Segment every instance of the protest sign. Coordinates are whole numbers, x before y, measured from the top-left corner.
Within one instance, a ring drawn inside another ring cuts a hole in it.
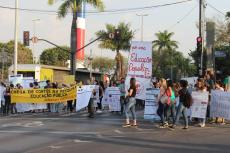
[[[145,94],[146,88],[149,88],[150,86],[151,79],[152,75],[152,43],[150,42],[138,42],[134,41],[133,43],[132,41],[131,50],[129,55],[128,66],[128,70],[126,79],[125,84],[127,90],[129,88],[130,78],[136,78],[137,84],[137,93],[136,98],[139,99],[145,100]]]
[[[18,84],[22,84],[23,75],[22,74],[18,74],[16,75],[9,75],[8,78],[10,83],[14,85]]]
[[[11,90],[11,102],[14,103],[55,103],[66,102],[67,100],[71,100],[76,99],[76,94],[77,86],[73,86],[73,87],[62,89],[15,89]]]
[[[94,85],[86,85],[84,86],[80,86],[82,87],[78,89],[77,96],[76,111],[78,111],[88,106],[89,101],[92,95],[93,90],[97,87]]]
[[[147,88],[146,91],[145,109],[144,110],[144,119],[148,119],[159,120],[159,117],[156,112],[157,112],[158,106],[158,97],[160,93],[160,90],[158,89],[151,88]]]
[[[200,92],[196,91],[198,92],[192,92],[192,95],[193,103],[190,109],[191,109],[191,117],[193,117],[205,119],[206,117],[207,108],[209,97],[209,92]]]
[[[230,92],[219,91],[213,90],[211,94],[210,112],[210,116],[213,117],[220,117],[230,120]]]
[[[112,111],[121,111],[120,100],[120,94],[121,96],[120,89],[117,87],[107,87],[105,91],[105,92],[102,102],[103,105],[109,105],[109,110]]]

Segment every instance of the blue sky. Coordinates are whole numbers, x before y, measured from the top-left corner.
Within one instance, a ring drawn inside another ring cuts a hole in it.
[[[196,45],[196,38],[198,34],[198,30],[196,26],[198,19],[198,0],[193,0],[193,1],[177,5],[164,7],[145,10],[139,10],[134,12],[114,14],[106,13],[96,15],[94,14],[88,14],[86,18],[86,44],[90,39],[95,38],[95,32],[105,28],[105,24],[108,23],[117,24],[122,21],[130,23],[132,29],[137,31],[136,32],[134,40],[140,40],[141,18],[135,15],[141,13],[148,14],[148,16],[144,18],[144,41],[151,41],[155,39],[154,34],[159,31],[167,30],[175,33],[173,39],[179,42],[179,50],[186,55],[190,49],[194,49]],[[31,31],[31,35],[33,32],[33,19],[39,19],[41,20],[36,22],[36,32],[38,37],[47,39],[59,45],[70,45],[70,36],[71,16],[69,15],[64,19],[58,19],[55,14],[24,12],[19,12],[19,40],[22,41],[22,31],[27,30]],[[175,2],[182,1],[180,0],[103,0],[105,4],[105,10],[142,7]],[[0,8],[0,42],[6,42],[14,38],[14,11]],[[48,10],[57,10],[58,6],[60,5],[61,1],[52,6],[47,5],[47,0],[19,0],[19,7],[24,8]],[[230,0],[208,0],[206,1],[224,13],[230,10]],[[86,54],[89,54],[89,50],[92,49],[94,55],[101,56],[114,57],[114,53],[109,51],[100,49],[97,47],[98,43],[86,48]],[[206,10],[206,17],[211,18],[216,17],[220,19],[224,19],[224,16],[208,6]],[[38,56],[46,48],[53,47],[43,42],[40,42],[35,45],[35,55]],[[0,5],[14,7],[15,0],[0,0]],[[192,9],[194,10],[181,22],[177,24],[176,23]],[[87,5],[88,12],[94,10],[94,9]]]

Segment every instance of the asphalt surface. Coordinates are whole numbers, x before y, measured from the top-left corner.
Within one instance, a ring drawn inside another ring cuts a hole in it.
[[[0,153],[226,153],[230,152],[230,125],[207,125],[207,127],[203,128],[192,126],[187,130],[183,130],[181,125],[174,130],[169,129],[171,128],[162,129],[158,128],[158,124],[150,121],[145,121],[142,119],[142,112],[138,113],[139,118],[138,122],[139,124],[138,128],[123,128],[122,125],[124,121],[123,117],[119,116],[118,114],[106,112],[106,113],[97,114],[94,119],[87,118],[87,113],[81,112],[82,113],[66,114],[61,115],[53,114],[27,114],[4,117],[0,117]]]

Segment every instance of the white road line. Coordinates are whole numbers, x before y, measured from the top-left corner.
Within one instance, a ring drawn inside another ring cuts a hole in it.
[[[119,130],[114,130],[114,132],[119,134],[123,134],[123,132]]]
[[[76,139],[74,140],[73,141],[73,142],[78,143],[89,143],[93,141],[84,141]]]

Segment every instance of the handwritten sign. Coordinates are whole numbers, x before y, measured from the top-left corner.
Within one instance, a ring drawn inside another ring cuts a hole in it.
[[[137,82],[137,93],[136,98],[139,99],[145,100],[145,94],[146,88],[150,87],[150,83],[152,75],[152,43],[150,42],[140,42],[134,41],[133,43],[132,41],[131,49],[128,62],[128,71],[126,79],[126,89],[130,88],[129,87],[130,78],[136,78]]]

